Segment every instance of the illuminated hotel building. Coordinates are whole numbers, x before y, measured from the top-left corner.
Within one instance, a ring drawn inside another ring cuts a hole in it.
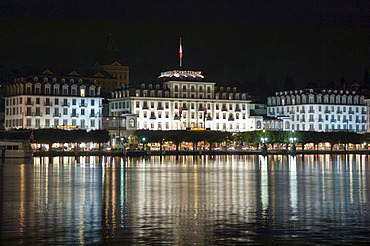
[[[109,101],[109,116],[137,115],[137,122],[134,123],[137,129],[160,130],[182,130],[194,128],[204,128],[212,130],[227,131],[234,132],[255,130],[262,125],[262,119],[258,119],[258,124],[255,118],[250,118],[250,100],[248,100],[246,93],[240,93],[236,87],[217,87],[215,82],[206,82],[200,71],[195,71],[173,70],[174,71],[163,72],[158,78],[158,82],[150,84],[142,84],[134,88],[130,86],[126,86],[121,89],[112,92],[112,97]]]
[[[7,88],[7,96],[5,99],[5,129],[20,128],[28,129],[51,128],[68,128],[91,129],[97,129],[101,128],[102,98],[100,95],[100,87],[87,80],[84,80],[77,76],[75,71],[64,77],[56,76],[50,70],[46,70],[41,75],[15,79],[14,83],[10,84]]]
[[[283,130],[290,131],[290,130],[305,131],[323,131],[325,132],[343,130],[361,133],[367,131],[367,105],[366,107],[364,96],[358,94],[354,91],[332,90],[321,90],[305,89],[307,90],[284,91],[276,92],[274,96],[267,97],[267,116],[284,119]]]

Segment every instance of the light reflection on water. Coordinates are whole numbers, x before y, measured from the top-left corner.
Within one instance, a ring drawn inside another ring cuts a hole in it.
[[[190,244],[225,245],[239,243],[269,244],[274,243],[347,244],[370,241],[369,193],[366,182],[370,177],[367,155],[308,155],[303,156],[216,156],[212,158],[205,156],[153,157],[148,159],[134,158],[127,159],[108,157],[75,157],[35,158],[31,161],[19,159],[0,160],[0,242],[7,244],[163,244],[177,245]]]

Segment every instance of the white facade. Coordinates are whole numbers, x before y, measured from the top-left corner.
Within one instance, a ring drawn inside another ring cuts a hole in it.
[[[367,107],[364,100],[364,96],[359,95],[353,91],[352,92],[339,90],[324,90],[316,91],[312,89],[307,90],[276,92],[274,96],[268,97],[267,106],[267,116],[285,118],[283,130],[312,131],[325,131],[323,132],[343,130],[357,132],[361,133],[367,131]]]
[[[156,84],[143,84],[135,89],[128,87],[113,92],[109,104],[109,111],[111,116],[117,116],[127,114],[133,114],[137,115],[137,129],[162,130],[183,130],[191,128],[206,128],[212,130],[229,131],[233,132],[238,131],[247,131],[251,129],[249,121],[249,101],[245,93],[239,93],[235,87],[216,87],[216,83],[203,81],[204,78],[199,71],[182,71],[176,70],[163,73],[158,77],[163,82]]]
[[[31,77],[26,79],[20,78],[16,79],[13,84],[8,86],[7,96],[5,99],[5,121],[4,123],[5,129],[19,128],[28,129],[51,128],[62,128],[99,129],[101,126],[102,102],[102,97],[100,97],[100,87],[78,78],[59,78],[49,75]]]

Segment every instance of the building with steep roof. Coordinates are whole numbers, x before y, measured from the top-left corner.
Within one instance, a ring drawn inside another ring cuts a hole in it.
[[[124,60],[119,53],[111,34],[108,34],[106,41],[106,45],[104,50],[95,58],[94,64],[89,73],[90,73],[89,77],[94,79],[96,84],[100,86],[102,95],[109,97],[110,92],[121,87],[129,84],[129,67],[126,65]]]

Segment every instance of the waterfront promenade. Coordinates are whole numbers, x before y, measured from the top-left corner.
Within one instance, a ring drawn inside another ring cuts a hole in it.
[[[347,154],[362,154],[366,155],[370,154],[370,150],[304,150],[298,149],[294,152],[287,150],[269,150],[265,151],[261,150],[164,150],[157,150],[143,151],[145,150],[119,151],[35,151],[34,154],[35,157],[40,156],[128,156],[126,157],[148,156],[152,155],[152,156],[185,155],[262,155],[289,155],[312,154],[332,154],[336,155]]]

